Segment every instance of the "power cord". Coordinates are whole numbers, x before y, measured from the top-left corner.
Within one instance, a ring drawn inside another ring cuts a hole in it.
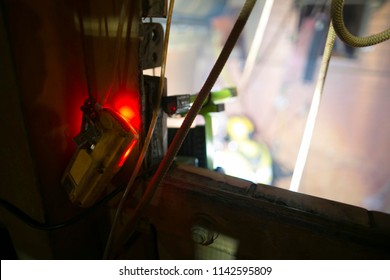
[[[60,229],[69,226],[78,222],[109,201],[122,191],[126,187],[122,187],[118,188],[97,202],[92,206],[86,209],[82,212],[66,221],[60,223],[54,224],[49,224],[43,223],[33,218],[24,212],[19,208],[13,204],[1,198],[0,199],[0,206],[12,214],[21,221],[29,226],[38,230],[51,231]]]

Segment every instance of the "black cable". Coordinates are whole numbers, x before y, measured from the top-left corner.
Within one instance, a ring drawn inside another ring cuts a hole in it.
[[[96,209],[115,197],[118,193],[124,189],[124,187],[120,187],[104,197],[92,206],[84,210],[84,211],[64,222],[55,224],[48,224],[40,222],[33,218],[28,215],[20,209],[11,203],[1,198],[0,199],[0,207],[2,207],[8,211],[12,214],[17,218],[29,226],[39,230],[43,230],[50,231],[60,229],[71,225],[79,221],[96,210]]]

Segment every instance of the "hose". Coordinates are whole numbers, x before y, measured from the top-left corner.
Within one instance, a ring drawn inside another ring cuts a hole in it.
[[[373,45],[378,44],[387,40],[390,39],[390,28],[380,33],[365,37],[360,37],[352,35],[348,30],[345,25],[343,16],[344,0],[332,0],[331,7],[331,17],[334,29],[339,38],[344,42],[349,45],[353,47],[365,47]]]
[[[120,242],[129,238],[133,233],[139,221],[145,212],[158,187],[161,183],[172,164],[176,155],[191,127],[193,121],[198,114],[220,74],[234,47],[251,13],[256,2],[256,0],[246,0],[244,5],[230,34],[217,60],[197,97],[186,116],[181,126],[175,135],[175,136],[156,172],[148,184],[147,188],[135,210],[134,214],[131,218],[129,223],[125,227],[122,232],[123,232],[119,238],[113,249],[117,249],[121,246]],[[108,258],[113,257],[112,252],[105,251],[105,257]]]

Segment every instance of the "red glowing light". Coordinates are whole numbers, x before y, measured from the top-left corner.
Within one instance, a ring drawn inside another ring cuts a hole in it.
[[[118,163],[118,167],[122,167],[124,163],[130,154],[135,145],[137,141],[134,139],[131,143],[126,149],[120,158]]]
[[[138,92],[134,91],[134,92],[126,90],[122,90],[113,95],[108,105],[110,107],[121,115],[121,117],[125,119],[132,127],[138,131],[141,129],[141,124],[140,101]]]
[[[135,136],[135,138],[124,151],[120,157],[118,163],[118,168],[122,167],[137,142],[138,137],[138,133],[141,128],[141,123],[142,119],[141,114],[140,98],[137,90],[122,89],[112,94],[104,105],[105,109],[112,109],[113,113],[122,124],[125,127]]]
[[[175,114],[177,110],[177,106],[173,105],[171,105],[170,108],[169,107],[171,113],[174,114]]]
[[[129,106],[122,106],[119,110],[120,115],[124,117],[125,119],[130,120],[134,118],[135,117],[135,113],[133,109]]]

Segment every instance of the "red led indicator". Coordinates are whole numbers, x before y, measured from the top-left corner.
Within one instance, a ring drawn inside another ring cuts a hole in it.
[[[177,110],[177,106],[175,105],[170,105],[169,109],[170,111],[170,113],[175,114]]]
[[[125,91],[119,91],[112,97],[112,101],[110,101],[108,106],[110,107],[120,114],[135,130],[140,131],[141,127],[140,100],[139,102],[138,92],[132,92],[127,90]]]
[[[117,166],[121,168],[131,153],[134,147],[137,142],[138,137],[138,133],[141,129],[141,125],[142,119],[140,111],[141,111],[140,100],[139,94],[137,90],[121,89],[116,92],[110,96],[106,103],[104,105],[106,109],[110,108],[120,121],[125,128],[129,129],[129,133],[133,134],[135,138],[124,151],[120,157]]]
[[[134,111],[130,106],[125,105],[119,108],[119,114],[124,118],[127,120],[131,120],[135,118],[136,113]]]

